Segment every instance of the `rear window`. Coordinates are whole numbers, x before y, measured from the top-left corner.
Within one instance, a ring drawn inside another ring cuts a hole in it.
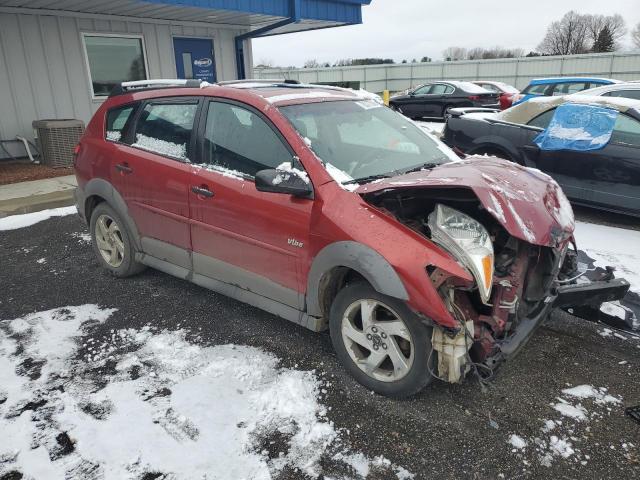
[[[177,102],[148,103],[144,108],[137,123],[134,142],[132,146],[184,161],[189,161],[188,153],[191,136],[198,104],[194,99],[193,103]]]
[[[135,105],[127,105],[118,107],[108,111],[106,121],[105,138],[110,141],[118,142],[122,141],[125,129],[133,111],[134,111]]]

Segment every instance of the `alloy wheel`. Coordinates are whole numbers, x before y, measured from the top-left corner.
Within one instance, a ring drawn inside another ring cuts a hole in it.
[[[341,332],[343,341],[347,351],[353,362],[367,375],[379,381],[388,382],[398,381],[409,373],[414,360],[414,350],[412,338],[406,325],[399,315],[388,306],[378,300],[368,299],[362,299],[352,303],[346,310],[342,319]]]
[[[122,233],[118,225],[113,218],[106,214],[102,214],[98,218],[95,224],[95,237],[97,246],[100,253],[105,262],[110,266],[114,268],[119,268],[124,259],[124,243]]]

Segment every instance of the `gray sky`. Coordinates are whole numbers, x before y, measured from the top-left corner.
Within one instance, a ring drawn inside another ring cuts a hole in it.
[[[609,15],[619,13],[625,18],[629,30],[640,21],[640,0],[458,0],[373,0],[371,5],[363,7],[363,24],[359,25],[285,35],[253,40],[254,64],[266,59],[279,66],[300,66],[309,59],[332,63],[341,58],[381,57],[392,58],[397,61],[428,56],[436,60],[441,59],[443,50],[451,45],[470,48],[499,46],[524,48],[532,51],[542,39],[550,22],[560,18],[571,8],[580,12]],[[626,47],[630,48],[630,37],[625,38]]]

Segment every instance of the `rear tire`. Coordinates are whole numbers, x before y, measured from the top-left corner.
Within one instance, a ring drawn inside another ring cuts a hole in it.
[[[348,285],[339,292],[332,305],[330,315],[330,331],[332,342],[338,358],[353,378],[367,388],[383,395],[396,398],[408,397],[420,391],[434,379],[429,370],[433,370],[435,354],[432,355],[431,338],[432,329],[422,324],[419,319],[408,307],[404,301],[381,294],[364,281]]]
[[[137,274],[147,268],[135,260],[135,248],[131,239],[131,235],[125,223],[116,211],[105,202],[97,205],[91,214],[90,227],[93,249],[101,265],[112,275],[119,278],[123,278]]]
[[[443,108],[442,114],[442,118],[445,119],[447,115],[452,108],[455,108],[451,105],[445,105]]]

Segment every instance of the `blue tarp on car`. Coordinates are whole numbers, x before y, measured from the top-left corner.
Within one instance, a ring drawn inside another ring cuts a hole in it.
[[[547,129],[535,138],[534,142],[541,150],[550,151],[559,150],[590,151],[604,148],[610,140],[618,115],[618,111],[600,106],[577,104],[563,104],[557,108]]]

